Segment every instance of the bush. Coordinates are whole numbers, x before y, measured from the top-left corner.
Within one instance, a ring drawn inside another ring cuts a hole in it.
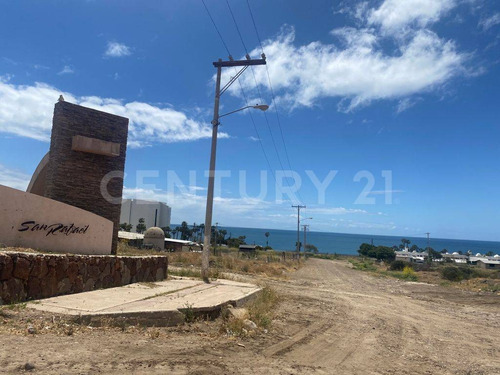
[[[413,268],[407,265],[408,266],[405,266],[402,273],[403,278],[409,280],[413,281],[417,281],[418,278]]]
[[[365,261],[361,262],[353,260],[349,260],[349,261],[353,266],[354,269],[364,271],[375,271],[378,269],[370,262],[372,261]]]
[[[402,271],[408,264],[407,262],[400,260],[395,260],[397,261],[393,261],[390,265],[390,270],[395,271]]]
[[[457,282],[463,280],[464,276],[460,269],[457,267],[451,266],[447,266],[441,270],[442,277],[446,279],[446,280],[453,281]]]
[[[376,247],[370,244],[362,243],[358,252],[359,254],[365,256],[378,259],[379,260],[394,260],[395,256],[394,249],[384,246],[378,246]]]

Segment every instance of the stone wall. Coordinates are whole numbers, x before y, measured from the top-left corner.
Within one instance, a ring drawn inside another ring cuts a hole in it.
[[[94,213],[112,221],[114,225],[112,247],[111,253],[116,254],[123,184],[123,179],[118,176],[124,171],[129,119],[66,102],[60,101],[55,105],[49,155],[49,161],[47,167],[44,196]],[[99,154],[99,150],[91,151],[76,151],[73,146],[73,137],[86,137],[103,144],[113,143],[118,145],[119,150],[118,155],[109,155]],[[109,196],[116,198],[116,203],[102,196],[101,183],[110,172],[116,173],[115,178],[111,178],[105,189]]]
[[[51,255],[27,253],[1,252],[0,257],[0,304],[18,302],[31,299],[37,299],[104,288],[116,287],[136,282],[148,282],[164,280],[167,276],[168,260],[166,256],[129,257],[121,256]]]

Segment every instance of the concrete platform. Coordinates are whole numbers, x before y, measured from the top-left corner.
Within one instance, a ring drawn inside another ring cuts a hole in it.
[[[86,324],[93,323],[99,324],[104,319],[111,319],[132,324],[139,324],[161,326],[168,326],[175,325],[185,322],[185,313],[213,317],[218,316],[222,307],[228,304],[239,307],[262,289],[254,285],[227,280],[219,280],[206,284],[200,280],[184,278],[174,278],[163,282],[138,283],[120,287],[61,296],[30,302],[27,307],[41,311],[72,316],[78,321]]]

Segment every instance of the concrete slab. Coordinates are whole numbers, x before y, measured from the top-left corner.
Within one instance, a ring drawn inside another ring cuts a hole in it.
[[[175,325],[184,321],[184,316],[182,312],[188,310],[214,316],[220,312],[221,307],[227,304],[240,306],[262,289],[254,285],[227,280],[218,280],[205,285],[201,280],[181,278],[176,278],[167,281],[148,283],[139,283],[120,287],[49,298],[28,303],[28,307],[37,310],[66,315],[73,316],[84,322],[96,322],[100,319],[119,319],[133,324],[138,323],[149,325]]]

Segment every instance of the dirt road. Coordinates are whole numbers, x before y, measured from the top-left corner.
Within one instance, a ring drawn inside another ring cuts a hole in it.
[[[176,328],[128,329],[123,330],[85,329],[68,336],[51,334],[9,334],[4,329],[0,335],[0,373],[17,373],[28,362],[34,365],[33,373],[172,374],[462,374],[500,374],[500,295],[480,295],[442,287],[375,277],[350,269],[347,263],[312,259],[286,281],[268,281],[282,296],[271,331],[246,338],[228,337],[219,333],[220,321],[201,322]]]

